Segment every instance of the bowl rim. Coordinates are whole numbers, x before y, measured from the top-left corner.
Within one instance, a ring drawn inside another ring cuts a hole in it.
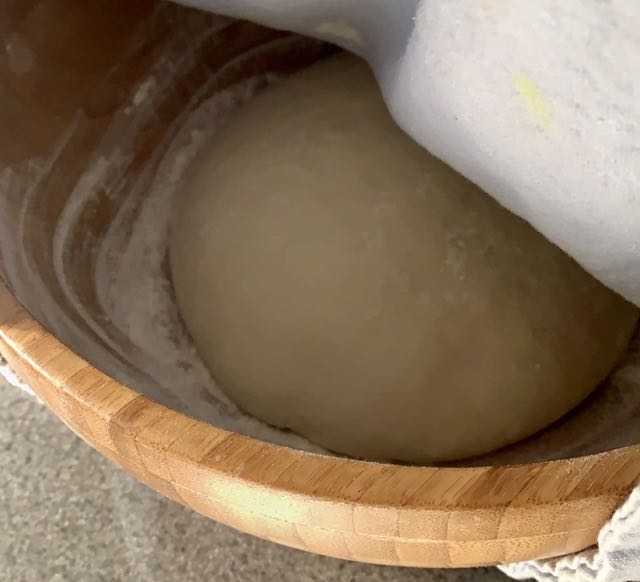
[[[267,539],[336,557],[400,565],[468,566],[553,556],[576,551],[595,543],[599,529],[640,478],[640,444],[581,457],[518,465],[471,467],[423,467],[364,461],[294,450],[221,429],[168,408],[115,381],[70,350],[35,320],[0,278],[0,353],[48,407],[89,444],[156,490],[215,519]],[[385,539],[396,547],[394,556],[367,555],[355,548],[337,549],[305,540],[299,532],[303,526],[320,527],[329,532]],[[294,525],[293,535],[273,534],[256,516]],[[396,546],[404,542],[422,545],[423,558],[405,558]],[[431,544],[450,544],[439,558],[428,551]],[[245,523],[252,515],[258,526]],[[532,544],[531,551],[517,549]]]

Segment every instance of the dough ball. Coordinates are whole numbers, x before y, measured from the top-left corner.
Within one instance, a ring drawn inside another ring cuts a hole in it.
[[[171,241],[171,264],[179,306],[198,349],[224,391],[243,409],[274,426],[290,429],[333,451],[364,458],[423,463],[479,455],[532,434],[567,413],[603,380],[626,348],[636,322],[636,309],[598,282],[532,228],[408,138],[391,120],[369,69],[355,58],[339,57],[317,65],[270,88],[237,113],[194,163],[178,199]]]

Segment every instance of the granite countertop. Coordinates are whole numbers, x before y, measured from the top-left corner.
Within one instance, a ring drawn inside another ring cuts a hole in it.
[[[217,582],[259,582],[276,580],[280,582],[384,582],[430,582],[503,581],[508,579],[495,569],[453,570],[426,570],[371,566],[313,555],[260,540],[218,524],[160,496],[124,473],[78,438],[41,404],[0,379],[0,524],[0,579],[16,582],[182,582],[211,580]]]

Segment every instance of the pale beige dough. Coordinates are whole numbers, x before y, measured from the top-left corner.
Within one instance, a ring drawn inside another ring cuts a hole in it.
[[[392,123],[368,68],[354,58],[340,57],[315,66],[271,88],[238,112],[193,165],[177,203],[171,243],[171,264],[179,307],[200,352],[224,391],[246,411],[278,427],[288,428],[333,451],[366,458],[424,463],[480,454],[524,438],[562,416],[591,392],[613,367],[629,342],[637,317],[636,309],[596,281],[574,262],[525,223],[411,141]]]

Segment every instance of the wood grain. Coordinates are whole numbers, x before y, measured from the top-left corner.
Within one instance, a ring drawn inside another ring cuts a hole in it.
[[[278,45],[284,34],[151,1],[93,0],[80,4],[72,0],[16,0],[0,9],[0,32],[6,38],[18,36],[33,49],[33,70],[18,72],[7,51],[0,55],[0,158],[0,181],[0,250],[5,262],[0,268],[0,351],[19,375],[29,383],[46,405],[90,445],[157,491],[216,520],[259,537],[317,553],[373,563],[412,566],[453,567],[484,565],[561,555],[593,545],[599,529],[640,477],[640,445],[589,456],[530,465],[456,468],[413,467],[364,462],[305,453],[253,440],[189,418],[143,397],[89,364],[46,330],[48,300],[71,317],[95,342],[101,341],[74,311],[56,276],[52,251],[56,224],[87,159],[94,154],[116,113],[123,110],[158,50],[186,51],[179,39],[198,39],[198,47],[163,99],[156,115],[144,126],[134,144],[136,155],[126,172],[133,175],[169,137],[185,97],[201,91],[209,73],[223,69],[238,55],[253,55],[221,77],[220,86],[262,70],[294,70],[320,57],[324,49],[308,44]],[[76,282],[74,291],[86,310],[101,318],[91,283],[91,241],[100,236],[126,192],[126,179],[122,191],[104,196],[75,233],[75,250],[64,265]],[[33,174],[33,159],[45,158],[58,147],[45,172]],[[273,50],[258,54],[253,49],[271,43]],[[73,123],[73,134],[64,133]]]

